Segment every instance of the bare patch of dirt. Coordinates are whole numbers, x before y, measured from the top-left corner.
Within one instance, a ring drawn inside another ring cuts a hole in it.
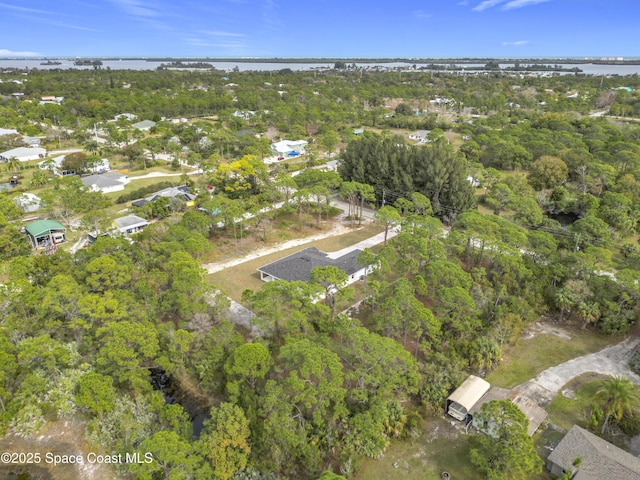
[[[84,460],[90,451],[84,439],[85,424],[81,422],[72,420],[59,420],[48,424],[41,430],[37,436],[24,438],[13,435],[7,435],[0,440],[0,451],[12,453],[31,453],[40,455],[40,462],[29,465],[0,465],[0,477],[4,478],[13,475],[27,474],[31,480],[81,480],[89,478],[95,480],[112,480],[121,478],[106,464],[87,463],[79,464],[63,464],[55,465],[46,459],[52,459],[54,455],[67,456],[81,455]]]
[[[566,340],[571,340],[572,337],[567,330],[557,325],[551,318],[542,316],[537,322],[530,325],[523,333],[521,339],[526,340],[531,339],[542,333],[550,334]]]

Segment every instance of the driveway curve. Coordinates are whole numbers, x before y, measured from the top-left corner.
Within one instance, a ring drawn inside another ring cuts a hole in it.
[[[640,338],[632,336],[617,344],[605,348],[597,352],[572,359],[559,365],[546,369],[533,379],[526,382],[514,388],[538,403],[541,407],[546,408],[565,385],[574,378],[582,374],[591,372],[606,375],[622,375],[631,379],[636,385],[640,385],[640,377],[629,368],[628,363],[640,342]]]

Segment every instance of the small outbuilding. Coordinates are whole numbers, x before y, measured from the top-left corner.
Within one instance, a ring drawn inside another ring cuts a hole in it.
[[[472,409],[481,398],[487,393],[490,388],[490,384],[486,381],[474,375],[470,375],[447,399],[446,404],[446,413],[458,420],[467,423],[470,421],[470,413]]]
[[[547,412],[531,399],[516,390],[511,390],[498,387],[492,387],[471,409],[468,413],[472,422],[475,416],[480,413],[483,405],[491,401],[498,400],[509,400],[519,408],[527,418],[528,422],[528,432],[529,436],[534,434],[547,417]],[[480,429],[475,421],[474,426],[485,433],[490,433]]]
[[[66,241],[65,233],[67,229],[61,224],[54,220],[39,220],[27,225],[25,229],[30,242],[34,249],[53,247]]]

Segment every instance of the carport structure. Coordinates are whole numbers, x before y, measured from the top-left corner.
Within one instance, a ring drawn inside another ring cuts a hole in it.
[[[490,384],[486,381],[474,375],[470,375],[447,399],[446,408],[446,412],[455,419],[467,423],[471,418],[469,413],[474,406],[485,394],[490,388]]]

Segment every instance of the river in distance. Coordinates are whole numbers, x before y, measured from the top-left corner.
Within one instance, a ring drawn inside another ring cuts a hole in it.
[[[205,62],[222,71],[231,71],[237,68],[240,71],[276,71],[288,68],[297,71],[333,68],[334,63],[303,63],[268,61],[262,62],[224,62],[195,58],[182,61],[187,65],[191,62]],[[640,65],[611,65],[584,63],[580,64],[573,64],[559,63],[564,69],[579,68],[583,74],[599,76],[604,75],[618,75],[622,76],[640,74]],[[41,65],[44,59],[0,59],[0,69],[16,68],[21,69],[93,69],[93,66],[74,66],[74,59],[55,59],[61,65]],[[102,59],[102,69],[123,70],[154,70],[167,61],[138,59]],[[356,65],[371,69],[375,68],[400,69],[411,70],[413,64],[408,62],[378,62],[376,63],[361,63]],[[458,67],[483,69],[484,64],[454,64]],[[574,72],[560,72],[547,71],[534,73],[549,75],[555,73],[569,74]],[[499,65],[502,67],[512,67],[513,63]],[[427,67],[427,64],[418,64],[416,68]],[[433,63],[437,65],[451,65],[451,63]],[[188,66],[182,69],[191,69]]]

